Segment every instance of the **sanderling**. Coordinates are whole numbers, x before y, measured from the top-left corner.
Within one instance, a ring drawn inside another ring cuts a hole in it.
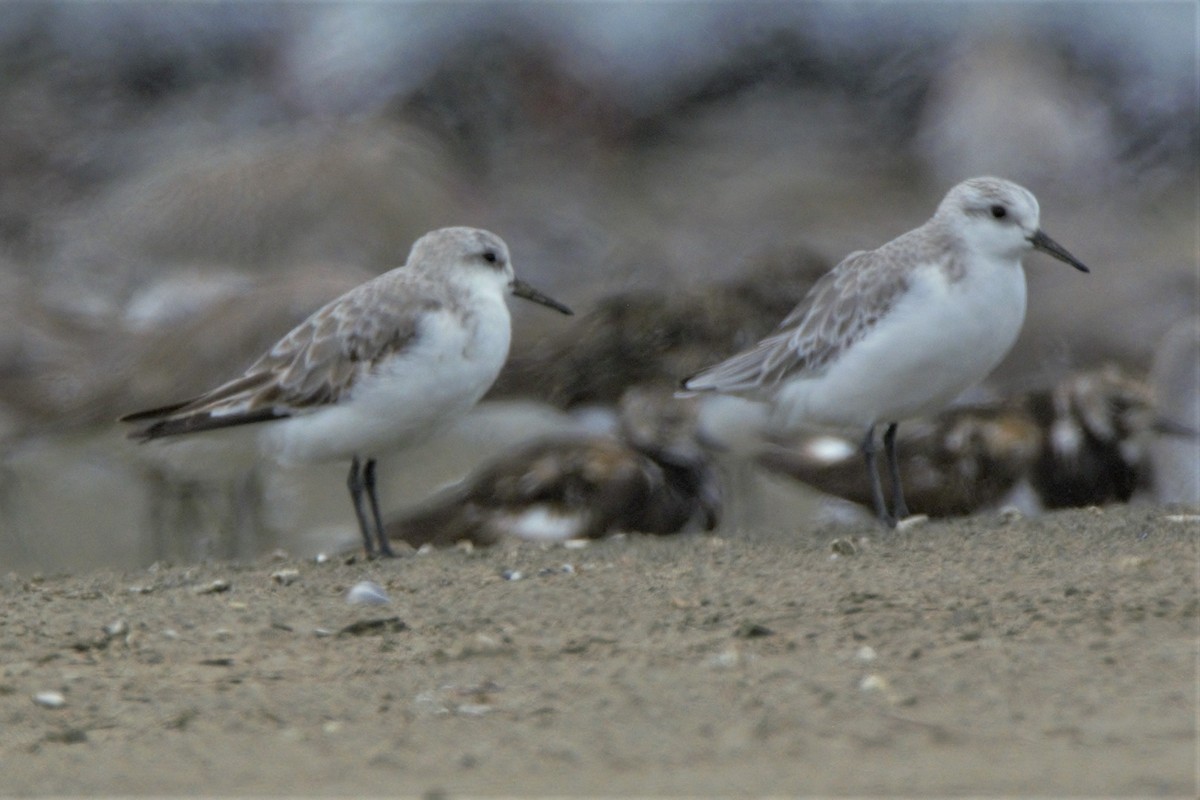
[[[683,380],[685,392],[723,392],[770,400],[770,427],[783,430],[805,427],[865,431],[862,444],[876,514],[889,527],[908,515],[896,459],[895,436],[899,421],[937,410],[984,377],[999,363],[1017,338],[1026,312],[1026,285],[1021,259],[1031,249],[1041,250],[1085,273],[1089,269],[1039,229],[1039,203],[1029,190],[1003,179],[981,176],[952,187],[929,222],[871,251],[854,252],[823,277],[771,335],[749,350]],[[891,480],[893,508],[888,512],[875,464],[875,428],[887,424],[884,440]]]
[[[415,443],[469,410],[491,386],[508,356],[512,324],[504,296],[512,293],[570,315],[572,310],[515,278],[506,243],[488,231],[456,226],[431,232],[415,242],[406,264],[370,280],[322,307],[278,342],[240,376],[196,398],[122,417],[121,421],[143,423],[130,437],[143,441],[262,422],[257,438],[260,451],[282,463],[307,463],[350,458],[348,485],[368,556],[393,554],[382,527],[376,492],[376,456]],[[363,503],[364,493],[369,504],[370,520]]]

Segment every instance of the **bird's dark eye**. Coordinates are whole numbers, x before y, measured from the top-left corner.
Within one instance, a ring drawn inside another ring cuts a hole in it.
[[[482,256],[485,261],[489,263],[496,263],[498,258],[497,253],[490,249],[483,252]]]
[[[997,204],[990,207],[990,212],[994,219],[1004,219],[1007,215],[1007,209],[1002,205]]]

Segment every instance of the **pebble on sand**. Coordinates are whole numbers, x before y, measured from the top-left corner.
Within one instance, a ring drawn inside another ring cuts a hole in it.
[[[58,709],[63,708],[66,704],[65,696],[61,693],[56,691],[42,691],[36,693],[33,698],[33,702],[42,707],[49,709]]]
[[[290,585],[300,578],[300,574],[299,570],[292,568],[285,568],[272,573],[270,577],[277,583],[284,586]]]

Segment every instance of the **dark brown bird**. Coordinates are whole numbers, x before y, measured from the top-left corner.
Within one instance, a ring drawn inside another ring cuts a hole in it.
[[[1019,485],[1028,484],[1041,508],[1048,509],[1126,502],[1151,480],[1148,446],[1157,424],[1149,385],[1110,365],[1099,369],[1072,374],[1050,389],[1031,392],[994,405],[957,407],[912,423],[903,439],[900,473],[918,508],[931,517],[963,515],[1002,504]],[[872,489],[862,475],[854,445],[832,437],[815,437],[793,447],[772,446],[758,460],[770,470],[783,473],[830,494],[870,506]]]
[[[622,398],[618,430],[614,434],[558,437],[515,448],[435,499],[422,510],[390,520],[385,527],[387,537],[414,545],[448,546],[464,540],[477,545],[490,545],[506,537],[551,541],[601,537],[618,532],[665,534],[716,527],[720,513],[722,492],[708,455],[695,443],[692,407],[672,399],[669,394],[633,389]]]

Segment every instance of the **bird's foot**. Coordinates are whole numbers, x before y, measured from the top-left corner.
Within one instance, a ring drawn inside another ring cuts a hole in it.
[[[396,554],[390,544],[390,540],[385,536],[381,536],[379,542],[379,551],[377,557],[382,558],[397,558]]]
[[[365,556],[368,561],[373,561],[381,559],[388,559],[397,558],[395,551],[391,548],[390,544],[384,543],[378,548],[372,548],[368,549],[364,548],[365,552]]]

